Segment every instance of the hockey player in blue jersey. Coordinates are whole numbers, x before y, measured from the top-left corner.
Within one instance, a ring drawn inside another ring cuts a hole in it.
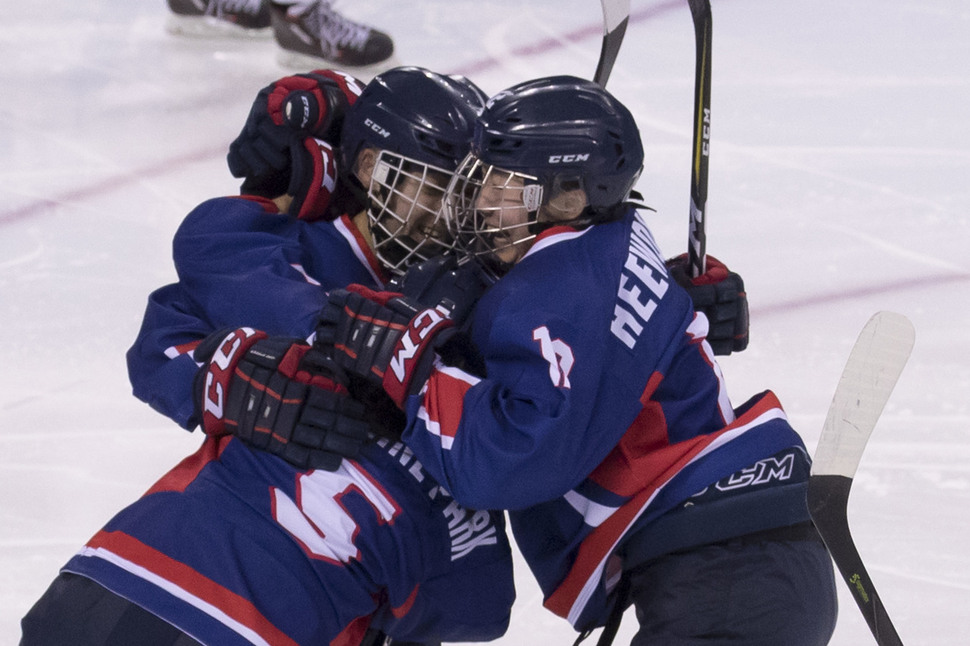
[[[458,169],[443,209],[463,251],[501,277],[478,302],[469,332],[458,330],[441,311],[416,308],[404,298],[357,289],[334,292],[318,334],[332,339],[337,362],[384,389],[409,415],[403,438],[427,468],[463,505],[507,509],[517,544],[544,592],[545,606],[582,631],[618,621],[618,612],[634,604],[640,627],[633,644],[822,645],[830,639],[836,619],[836,592],[831,561],[809,518],[805,498],[811,458],[770,390],[733,406],[707,337],[709,325],[671,275],[642,212],[626,201],[643,165],[640,134],[628,110],[600,86],[572,77],[552,77],[520,84],[491,98],[477,123],[471,152]],[[362,338],[382,349],[362,360]],[[475,361],[454,361],[456,344]]]
[[[188,214],[172,245],[179,282],[152,293],[141,332],[128,357],[134,393],[188,429],[200,424],[208,437],[201,448],[160,479],[143,497],[119,513],[79,551],[23,621],[23,646],[303,644],[358,645],[386,634],[396,643],[491,640],[505,632],[514,595],[510,554],[502,513],[465,509],[432,479],[404,444],[388,438],[392,421],[349,399],[333,363],[306,343],[328,290],[355,282],[381,289],[392,273],[447,246],[447,239],[432,227],[448,178],[465,151],[484,96],[471,83],[415,68],[401,68],[377,76],[361,93],[354,78],[326,73],[284,79],[261,93],[248,122],[229,155],[246,178],[244,196],[209,200]],[[313,136],[287,134],[288,100],[298,105],[345,100],[349,105],[339,121],[340,147]],[[343,189],[366,200],[367,209],[334,216],[331,199]],[[273,156],[282,154],[288,166],[282,182],[275,176]],[[312,428],[327,428],[327,444],[313,444]]]

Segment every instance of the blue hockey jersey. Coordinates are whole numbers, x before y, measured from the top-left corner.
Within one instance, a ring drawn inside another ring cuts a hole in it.
[[[338,472],[298,471],[277,457],[250,449],[236,438],[208,438],[198,452],[173,469],[136,502],[119,512],[62,569],[88,577],[158,616],[204,644],[218,646],[252,644],[357,646],[368,627],[380,629],[397,639],[420,641],[486,641],[505,633],[514,596],[510,574],[512,565],[502,515],[462,508],[430,478],[404,444],[383,442],[368,446],[359,460],[344,460]]]
[[[694,311],[689,295],[668,277],[663,258],[642,216],[632,208],[622,220],[581,230],[559,227],[543,232],[527,255],[486,293],[475,312],[471,335],[486,364],[484,379],[439,364],[422,392],[408,401],[409,424],[403,438],[430,471],[463,505],[508,509],[515,539],[546,595],[545,605],[581,630],[605,621],[609,595],[623,566],[675,550],[806,520],[805,487],[809,462],[802,441],[788,423],[778,400],[768,391],[736,410],[731,405],[720,371],[706,338],[707,319]]]
[[[359,460],[345,460],[338,472],[301,471],[270,454],[253,450],[235,438],[207,438],[201,450],[171,471],[141,498],[119,513],[66,565],[66,570],[85,575],[154,613],[206,644],[357,644],[369,625],[399,640],[485,641],[505,632],[514,595],[510,549],[501,512],[474,511],[460,505],[430,477],[404,444],[383,442],[366,447]],[[247,326],[278,335],[308,338],[328,290],[355,282],[381,288],[385,276],[350,219],[308,222],[279,214],[269,200],[231,197],[206,201],[186,217],[174,239],[174,258],[179,281],[152,293],[141,330],[127,357],[134,394],[188,429],[198,424],[192,405],[192,380],[199,368],[190,352],[202,338],[221,328]]]
[[[188,430],[200,423],[194,416],[191,389],[193,376],[199,367],[191,357],[191,350],[207,335],[222,328],[247,326],[275,335],[308,337],[329,290],[356,282],[377,288],[387,277],[357,229],[345,215],[332,222],[310,222],[279,214],[273,202],[253,197],[225,197],[206,201],[191,212],[180,226],[173,241],[173,256],[179,281],[156,290],[150,296],[140,332],[127,356],[129,376],[135,395]]]

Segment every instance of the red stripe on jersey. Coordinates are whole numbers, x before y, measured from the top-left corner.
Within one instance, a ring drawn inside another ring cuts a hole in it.
[[[650,503],[659,488],[705,449],[727,433],[756,422],[758,417],[774,410],[781,411],[781,405],[776,396],[769,391],[750,409],[744,412],[736,421],[717,432],[684,441],[670,447],[680,454],[675,462],[665,469],[660,477],[612,514],[584,539],[578,551],[576,559],[566,577],[543,605],[556,614],[568,619],[572,614],[578,617],[580,609],[573,609],[591,579],[598,579],[607,556],[612,553],[621,538]]]
[[[198,475],[201,470],[210,462],[217,460],[233,436],[225,436],[207,436],[201,447],[193,454],[185,458],[177,465],[158,480],[144,495],[148,495],[160,492],[182,492]]]
[[[355,619],[338,635],[331,641],[329,646],[359,646],[362,642],[369,627],[372,619],[372,615],[366,615]]]
[[[356,256],[366,265],[376,282],[382,285],[387,283],[389,279],[388,274],[373,252],[360,230],[349,216],[343,215],[333,222],[335,227],[351,245]]]
[[[442,448],[450,448],[458,430],[463,410],[463,399],[465,394],[472,386],[476,380],[469,381],[461,378],[464,373],[455,369],[434,370],[428,382],[426,393],[423,398],[423,408],[426,415],[425,421],[429,431],[442,437]]]
[[[417,596],[420,586],[416,585],[404,603],[400,606],[392,608],[392,612],[393,616],[399,619],[405,616],[411,609]]]
[[[283,646],[298,646],[296,642],[266,619],[252,602],[206,577],[190,567],[122,532],[117,531],[109,532],[101,531],[86,544],[90,548],[106,551],[148,571],[160,579],[174,585],[177,589],[167,588],[168,592],[204,611],[200,606],[192,602],[197,600],[214,607],[238,624],[254,632],[271,644]]]
[[[253,202],[259,204],[266,213],[271,213],[276,214],[280,213],[279,206],[272,200],[268,198],[249,194],[245,194],[243,195],[236,195],[226,196],[235,199],[240,199]]]
[[[644,407],[617,445],[592,473],[589,478],[601,487],[622,496],[632,496],[656,480],[673,459],[669,450],[669,441],[666,422],[661,405],[649,399],[663,380],[663,374],[654,373],[650,378],[640,400]]]
[[[576,233],[577,229],[574,227],[566,225],[558,225],[556,226],[550,227],[542,231],[536,238],[537,241],[557,235],[565,233]]]
[[[201,343],[201,339],[177,345],[171,347],[166,350],[166,356],[173,358],[180,355],[193,353],[196,347]]]
[[[639,491],[637,495],[613,513],[583,540],[574,563],[569,573],[552,595],[544,603],[545,607],[560,616],[569,618],[574,604],[591,578],[596,575],[606,555],[612,552],[616,544],[663,484],[671,478],[719,436],[721,432],[679,443],[660,451],[654,461],[645,467],[655,469],[652,482]],[[637,468],[645,466],[638,463]],[[656,469],[661,464],[664,468]]]

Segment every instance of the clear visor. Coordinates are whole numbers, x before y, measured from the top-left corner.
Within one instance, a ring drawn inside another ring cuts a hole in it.
[[[460,164],[450,185],[445,199],[444,214],[457,246],[465,254],[475,257],[501,275],[525,255],[536,236],[536,215],[542,202],[543,190],[535,176],[504,170],[483,162],[471,153]]]
[[[401,273],[411,265],[446,252],[453,248],[452,238],[443,216],[441,207],[446,188],[453,174],[441,168],[382,150],[378,156],[368,189],[368,218],[376,257],[393,273]]]

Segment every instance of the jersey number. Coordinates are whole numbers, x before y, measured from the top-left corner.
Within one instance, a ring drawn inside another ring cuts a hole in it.
[[[272,488],[274,519],[286,529],[311,557],[337,564],[345,564],[353,560],[360,560],[360,553],[354,542],[361,528],[343,502],[346,497],[356,495],[363,498],[372,508],[379,524],[389,524],[400,512],[400,508],[385,490],[352,460],[344,459],[337,472],[313,471],[299,475],[296,487],[295,501],[278,488]]]
[[[533,339],[539,343],[542,356],[549,364],[549,375],[554,386],[559,387],[570,388],[569,375],[574,363],[574,356],[570,346],[560,339],[552,339],[548,327],[542,326],[533,330]]]

